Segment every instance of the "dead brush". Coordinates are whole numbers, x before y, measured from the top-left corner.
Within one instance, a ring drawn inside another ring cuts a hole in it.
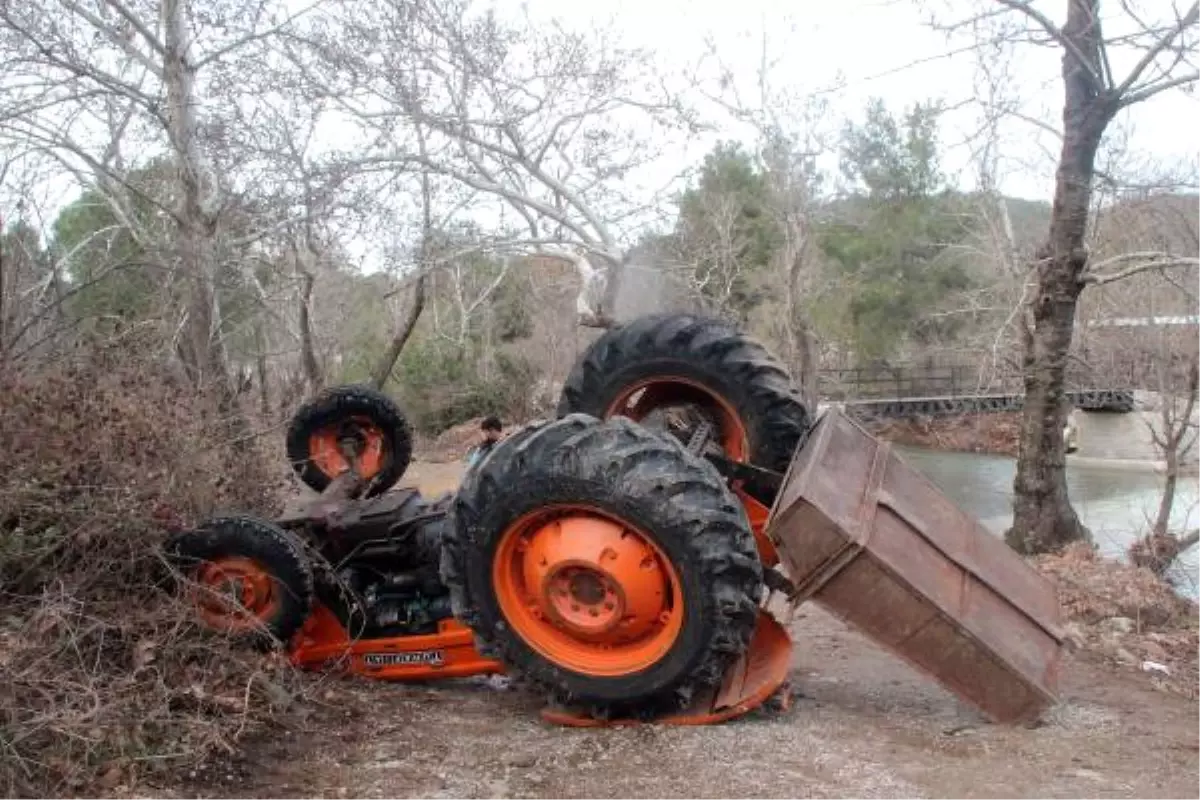
[[[136,355],[137,348],[95,349],[76,359],[18,377],[0,378],[0,434],[9,460],[0,480],[0,675],[0,790],[6,795],[48,795],[127,790],[158,769],[192,763],[218,750],[230,751],[239,736],[259,726],[286,697],[294,679],[282,661],[239,649],[198,628],[191,609],[170,590],[170,573],[157,552],[168,530],[189,525],[216,511],[235,509],[271,514],[281,494],[282,478],[252,440],[238,441],[213,402]]]

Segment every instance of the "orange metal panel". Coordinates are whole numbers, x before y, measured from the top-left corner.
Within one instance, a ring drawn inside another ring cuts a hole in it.
[[[497,661],[480,656],[474,646],[473,634],[470,629],[450,618],[439,623],[439,631],[434,634],[375,639],[351,640],[338,620],[327,608],[318,605],[297,637],[291,655],[294,664],[307,668],[338,666],[363,676],[382,680],[413,681],[460,677],[503,672],[503,666]]]

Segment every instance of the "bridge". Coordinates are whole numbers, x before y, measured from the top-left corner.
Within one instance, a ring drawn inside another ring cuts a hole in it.
[[[874,417],[942,416],[1020,411],[1024,400],[1020,375],[1013,373],[992,375],[986,380],[981,379],[979,366],[913,367],[908,365],[885,368],[826,369],[819,372],[821,401],[841,404],[860,415]],[[1134,390],[1126,388],[1098,388],[1077,384],[1066,391],[1070,402],[1081,410],[1091,412],[1128,413],[1135,410]]]

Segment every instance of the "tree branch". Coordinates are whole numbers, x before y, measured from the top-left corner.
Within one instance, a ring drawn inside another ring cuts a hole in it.
[[[1086,285],[1104,285],[1120,281],[1143,272],[1175,268],[1200,266],[1200,258],[1174,256],[1168,253],[1149,251],[1125,254],[1101,261],[1090,267],[1088,272],[1081,276],[1080,281]],[[1098,273],[1100,269],[1132,261],[1144,262],[1126,268],[1105,274]]]
[[[200,57],[195,63],[195,70],[198,71],[222,57],[250,43],[264,39],[282,31],[293,22],[322,4],[325,0],[315,0],[312,3],[288,16],[281,22],[267,29],[250,33],[236,40]]]
[[[137,15],[124,6],[120,0],[101,0],[107,5],[112,8],[138,31],[152,48],[159,54],[165,54],[165,47],[152,30],[139,19]]]
[[[1185,75],[1151,84],[1140,90],[1128,94],[1121,98],[1119,107],[1124,108],[1146,100],[1164,91],[1180,86],[1186,85],[1200,80],[1200,73],[1195,71]]]
[[[1069,52],[1092,82],[1093,86],[1098,90],[1104,88],[1103,78],[1097,74],[1092,64],[1074,42],[1063,34],[1062,30],[1057,26],[1046,16],[1032,6],[1032,0],[995,0],[1000,4],[1023,13],[1038,24],[1049,35]]]
[[[1187,28],[1195,24],[1200,17],[1200,2],[1194,2],[1186,14],[1180,19],[1178,23],[1149,48],[1143,57],[1131,71],[1125,80],[1116,89],[1116,95],[1121,96],[1127,93],[1135,84],[1145,70],[1171,43],[1178,36]]]
[[[110,42],[136,61],[161,80],[163,76],[162,66],[151,59],[118,31],[94,14],[71,0],[59,0],[64,8],[84,19]],[[139,31],[151,46],[161,53],[162,45],[135,17],[113,0],[105,0],[108,4]]]

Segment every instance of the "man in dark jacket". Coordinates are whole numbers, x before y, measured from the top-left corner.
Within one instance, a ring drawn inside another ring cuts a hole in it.
[[[501,422],[496,416],[488,416],[481,423],[482,441],[469,450],[467,456],[468,467],[472,467],[479,463],[490,452],[501,437],[503,427]]]

